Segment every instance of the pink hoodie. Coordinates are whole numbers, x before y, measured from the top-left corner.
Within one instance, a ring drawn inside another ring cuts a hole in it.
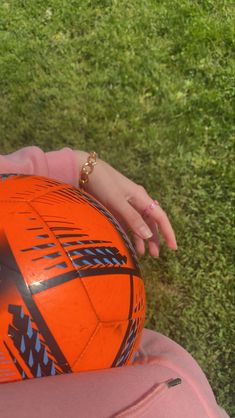
[[[1,418],[121,418],[224,418],[228,415],[217,405],[214,395],[205,375],[192,357],[180,346],[168,338],[156,332],[144,329],[140,348],[131,366],[49,377],[4,384],[0,385],[0,414]],[[60,180],[78,186],[79,174],[75,154],[71,149],[67,148],[57,151],[45,153],[37,147],[27,147],[8,155],[0,155],[0,173],[18,173],[42,175]]]

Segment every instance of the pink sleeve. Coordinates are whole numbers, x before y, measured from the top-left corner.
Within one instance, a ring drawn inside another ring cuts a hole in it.
[[[7,155],[0,155],[0,173],[13,173],[32,174],[44,176],[52,178],[77,186],[79,176],[75,153],[72,149],[66,147],[58,151],[44,152],[38,147],[34,146],[29,146]]]

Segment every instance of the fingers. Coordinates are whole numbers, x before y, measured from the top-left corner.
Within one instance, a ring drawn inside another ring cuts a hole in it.
[[[114,202],[112,202],[113,212],[125,231],[131,231],[131,233],[137,253],[141,256],[143,256],[145,252],[145,244],[144,240],[148,239],[149,252],[151,256],[155,257],[159,257],[159,241],[157,224],[153,218],[144,219],[136,209],[128,202],[121,197],[117,198],[117,195]]]
[[[154,236],[152,236],[150,245],[152,249],[156,244],[156,230],[154,234],[154,223],[158,227],[160,232],[165,240],[169,248],[173,249],[177,249],[177,245],[175,236],[174,231],[168,218],[166,214],[162,208],[158,205],[151,209],[147,211],[147,215],[142,215],[145,222],[152,226],[151,230]],[[143,214],[147,207],[151,204],[153,200],[151,198],[142,186],[137,186],[134,196],[129,197],[128,200],[132,207],[136,209],[139,214]],[[156,252],[156,247],[153,251]]]
[[[143,256],[145,253],[145,241],[137,235],[136,234],[132,234],[133,240],[134,242],[134,246],[137,253],[141,256]]]
[[[137,253],[142,257],[145,253],[145,244],[144,240],[146,235],[142,233],[143,229],[147,228],[147,236],[152,236],[153,234],[150,227],[145,223],[141,217],[137,212],[128,202],[124,202],[121,196],[119,200],[118,198],[111,206],[109,201],[109,207],[111,211],[127,235],[131,236],[134,245]],[[133,222],[137,226],[133,228]],[[117,203],[117,202],[119,203],[119,208]]]
[[[148,216],[149,217],[155,221],[158,226],[160,232],[164,238],[169,248],[176,250],[177,249],[177,245],[175,235],[173,229],[167,216],[163,209],[159,206],[155,207]]]
[[[149,220],[149,225],[153,233],[152,237],[148,240],[149,252],[152,257],[159,257],[160,244],[159,241],[158,233],[158,229],[155,222],[152,219],[150,222]]]
[[[118,220],[119,218],[121,224],[126,226],[125,229],[131,229],[132,233],[141,239],[148,239],[152,237],[153,233],[143,218],[127,201],[123,200],[123,196],[115,202],[115,212],[118,213]]]
[[[158,231],[156,225],[154,221],[152,221],[149,225],[150,228],[153,233],[152,237],[148,240],[149,254],[153,257],[159,257],[159,242]],[[135,248],[137,253],[142,257],[145,253],[145,241],[137,235],[136,234],[132,234],[132,236],[134,243]]]

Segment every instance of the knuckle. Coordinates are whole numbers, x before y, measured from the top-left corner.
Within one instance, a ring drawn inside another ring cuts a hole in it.
[[[145,186],[143,186],[139,184],[137,184],[136,189],[137,196],[138,195],[144,195],[142,194],[146,195],[147,193],[144,187]]]

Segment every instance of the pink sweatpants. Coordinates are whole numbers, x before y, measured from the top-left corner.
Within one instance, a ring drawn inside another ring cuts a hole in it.
[[[145,329],[143,333],[142,342],[133,365],[119,368],[47,377],[0,385],[0,418],[121,418],[221,418],[227,416],[218,406],[210,386],[203,372],[193,358],[180,346],[165,336],[150,330]]]

